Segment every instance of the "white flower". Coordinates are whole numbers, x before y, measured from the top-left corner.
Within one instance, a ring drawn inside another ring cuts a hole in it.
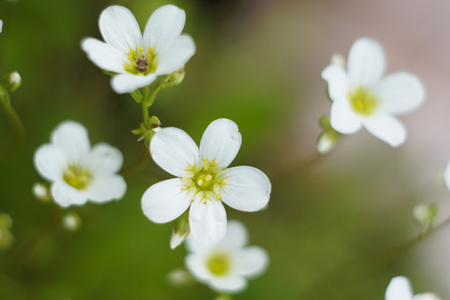
[[[153,137],[150,144],[150,152],[154,161],[163,169],[178,178],[166,180],[151,186],[144,194],[141,201],[144,214],[152,221],[158,223],[164,223],[174,220],[190,207],[189,216],[189,222],[192,235],[205,243],[212,243],[222,239],[226,231],[226,213],[222,202],[237,210],[251,212],[259,210],[266,206],[270,198],[271,185],[267,176],[258,169],[247,166],[242,166],[227,168],[239,151],[242,139],[237,126],[233,121],[226,119],[219,119],[212,122],[205,131],[201,140],[199,149],[186,132],[176,128],[164,128],[157,132]]]
[[[441,300],[438,296],[432,293],[424,293],[413,295],[413,292],[410,280],[406,277],[402,276],[397,276],[392,279],[387,288],[385,295],[385,300]]]
[[[406,130],[403,124],[391,115],[407,113],[417,108],[424,101],[425,91],[419,79],[410,73],[398,72],[381,79],[385,68],[385,59],[382,49],[379,44],[369,38],[359,38],[352,46],[349,52],[347,70],[332,64],[325,68],[321,74],[323,79],[327,81],[329,94],[332,101],[330,122],[333,128],[342,134],[351,134],[357,132],[363,126],[376,137],[395,147],[403,144],[406,138]]]
[[[208,285],[214,290],[218,292],[236,293],[245,289],[247,284],[246,278],[256,277],[264,272],[268,264],[269,258],[265,250],[256,246],[245,247],[248,242],[248,234],[244,225],[240,222],[232,219],[228,224],[226,236],[222,240],[217,243],[209,245],[205,245],[200,242],[192,235],[188,236],[186,243],[187,250],[191,253],[185,257],[185,264],[190,273],[199,281]]]
[[[126,183],[122,176],[116,174],[123,164],[123,158],[121,152],[116,148],[104,143],[100,143],[91,148],[87,130],[83,125],[73,121],[65,121],[56,127],[51,136],[51,143],[40,146],[34,154],[34,161],[37,171],[46,179],[52,182],[51,187],[51,195],[60,206],[65,207],[72,205],[84,205],[88,199],[96,203],[103,203],[115,199],[121,199],[126,192]]]
[[[0,34],[2,32],[3,24],[3,22],[0,18]]]
[[[111,79],[111,84],[114,91],[121,94],[134,91],[149,85],[160,75],[168,74],[176,71],[183,67],[196,51],[193,39],[187,35],[181,35],[186,19],[185,12],[173,5],[166,5],[157,9],[147,22],[143,35],[134,16],[127,8],[119,6],[112,6],[105,9],[100,16],[99,21],[100,31],[106,43],[93,38],[87,38],[82,41],[81,47],[87,54],[89,59],[101,69],[112,72],[117,74]]]

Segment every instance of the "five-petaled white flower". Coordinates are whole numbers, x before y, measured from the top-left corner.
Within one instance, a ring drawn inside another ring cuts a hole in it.
[[[190,273],[199,281],[208,285],[214,290],[218,292],[234,293],[239,292],[245,289],[247,284],[246,278],[250,278],[255,277],[263,273],[267,266],[269,260],[268,255],[264,249],[256,246],[245,247],[248,242],[248,234],[244,225],[240,222],[232,219],[228,224],[226,236],[222,240],[217,243],[209,245],[205,245],[200,242],[192,235],[188,236],[186,243],[187,250],[191,253],[185,257],[185,264]]]
[[[189,216],[190,232],[199,240],[206,244],[215,242],[223,238],[226,232],[226,213],[222,202],[233,208],[238,210],[251,212],[259,210],[266,206],[269,200],[271,189],[271,185],[267,176],[258,169],[247,166],[242,166],[227,168],[239,151],[242,139],[237,126],[233,121],[226,119],[219,119],[212,122],[205,131],[200,143],[200,150],[187,133],[177,128],[165,128],[157,132],[153,137],[150,144],[150,152],[154,161],[163,169],[169,173],[178,177],[157,183],[148,188],[142,198],[142,208],[145,215],[152,221],[158,223],[164,223],[174,220],[190,207]]]
[[[73,121],[66,121],[58,125],[51,135],[51,143],[40,146],[34,154],[34,162],[37,170],[43,177],[52,182],[51,187],[51,194],[57,204],[63,207],[67,207],[71,205],[83,205],[89,200],[96,203],[103,203],[115,199],[121,199],[126,191],[126,183],[122,176],[116,174],[123,164],[123,156],[118,149],[105,143],[100,143],[91,148],[87,130],[83,125]]]
[[[184,11],[173,5],[166,5],[157,9],[151,16],[146,25],[143,35],[134,16],[127,8],[119,6],[112,6],[105,9],[98,20],[101,33],[106,43],[93,38],[87,38],[83,40],[81,45],[91,61],[102,69],[117,74],[111,79],[111,84],[114,91],[121,94],[134,91],[149,85],[160,75],[168,74],[179,70],[194,54],[196,50],[193,39],[189,36],[181,33],[184,27],[186,17]]]
[[[414,295],[413,296],[413,292],[410,280],[406,277],[402,276],[393,277],[387,288],[385,295],[385,300],[441,300],[438,296],[432,293],[422,293]]]
[[[351,134],[360,130],[363,125],[370,133],[394,147],[403,144],[406,138],[406,130],[403,124],[391,115],[407,113],[415,109],[424,101],[425,95],[424,87],[416,76],[406,72],[398,72],[381,79],[385,68],[385,59],[382,49],[379,44],[369,38],[359,38],[352,46],[349,52],[347,70],[335,65],[329,65],[322,71],[322,78],[327,81],[329,94],[332,102],[330,122],[333,128],[342,134]]]

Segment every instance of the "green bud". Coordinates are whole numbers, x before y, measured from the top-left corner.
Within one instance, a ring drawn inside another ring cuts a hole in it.
[[[76,231],[81,227],[82,221],[80,217],[76,212],[72,211],[73,212],[70,212],[65,215],[64,216],[62,220],[62,224],[65,229],[71,232],[75,232]]]
[[[165,76],[161,84],[161,86],[162,88],[166,88],[174,86],[181,84],[184,79],[185,76],[185,72],[184,67],[176,71]]]
[[[437,215],[438,211],[438,207],[434,204],[428,204],[420,203],[422,204],[418,204],[413,208],[413,212],[412,212],[414,220],[420,224],[424,225],[428,225],[434,221]]]
[[[317,142],[317,149],[319,153],[324,155],[325,154],[329,153],[337,144],[338,139],[341,135],[341,134],[332,128],[330,123],[330,119],[327,117],[321,117],[319,120],[319,124],[323,129],[322,133],[319,136]]]
[[[5,229],[10,230],[12,227],[13,222],[12,219],[9,214],[1,212],[0,213],[0,229]]]
[[[13,72],[8,74],[3,78],[3,82],[2,83],[3,85],[6,89],[8,91],[11,93],[15,91],[20,87],[22,80],[20,74],[16,71]]]
[[[177,219],[173,228],[172,234],[170,242],[170,246],[172,250],[174,249],[182,243],[186,238],[190,232],[189,219],[188,210],[184,213],[184,214]]]
[[[14,238],[12,234],[9,230],[0,228],[0,251],[5,250],[11,246],[13,244]]]

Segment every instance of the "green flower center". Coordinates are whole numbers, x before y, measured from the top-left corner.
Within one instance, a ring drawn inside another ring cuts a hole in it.
[[[138,50],[130,49],[130,53],[128,57],[129,63],[125,63],[123,66],[126,71],[133,74],[144,75],[151,73],[154,73],[159,63],[156,60],[156,54],[154,53],[154,49],[150,48],[148,52],[144,52],[144,48],[138,48]]]
[[[372,114],[378,106],[378,100],[374,94],[368,89],[360,86],[352,91],[349,95],[350,102],[353,109],[355,111],[359,114],[367,116]]]
[[[88,169],[76,164],[69,164],[69,165],[63,174],[63,178],[66,183],[79,190],[81,190],[85,189],[91,184],[93,176],[92,175],[89,169]]]
[[[223,276],[230,272],[231,266],[231,262],[230,257],[227,253],[219,251],[213,253],[207,258],[206,263],[207,267],[211,273],[215,275],[216,276]]]
[[[196,187],[197,192],[202,192],[206,195],[207,194],[214,193],[217,199],[221,200],[221,195],[214,191],[218,191],[218,188],[226,183],[218,174],[223,170],[216,166],[216,161],[209,162],[206,158],[203,163],[201,168],[194,168],[193,166],[189,166],[189,169],[193,172],[193,176],[189,178],[184,177],[183,180],[187,181],[186,188]]]

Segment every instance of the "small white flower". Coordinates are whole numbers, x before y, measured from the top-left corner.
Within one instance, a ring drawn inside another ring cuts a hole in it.
[[[0,18],[0,34],[2,32],[3,24],[3,22]]]
[[[222,202],[235,209],[250,212],[256,211],[265,207],[269,201],[271,186],[269,179],[264,173],[257,169],[249,166],[228,167],[239,151],[242,139],[237,126],[233,121],[226,119],[219,119],[212,122],[205,131],[201,140],[199,149],[195,143],[185,131],[175,128],[164,128],[157,132],[153,137],[150,144],[150,152],[154,161],[167,172],[178,177],[160,182],[151,186],[144,194],[141,201],[144,214],[152,221],[158,223],[164,223],[174,220],[190,207],[189,216],[189,222],[192,235],[205,243],[212,243],[222,239],[226,231],[226,213]]]
[[[232,219],[228,224],[226,236],[222,240],[217,243],[209,245],[205,245],[200,242],[192,235],[188,236],[186,243],[187,250],[191,253],[185,257],[185,264],[190,273],[199,281],[208,285],[217,292],[236,293],[245,289],[247,285],[246,278],[256,277],[264,272],[268,264],[269,258],[265,250],[256,246],[245,247],[248,242],[248,234],[244,225],[240,222]]]
[[[57,204],[63,207],[67,207],[71,205],[83,205],[89,200],[96,203],[103,203],[115,199],[121,199],[126,192],[126,183],[122,176],[116,174],[121,168],[123,161],[122,153],[116,148],[104,143],[100,143],[91,148],[87,130],[83,125],[73,121],[65,121],[56,127],[51,136],[51,143],[40,146],[34,154],[34,161],[37,171],[46,179],[52,182],[51,187],[51,194]]]
[[[184,27],[186,17],[184,11],[173,5],[166,5],[157,9],[151,16],[146,25],[143,35],[134,16],[127,8],[120,6],[112,6],[105,9],[100,15],[99,22],[100,31],[106,43],[93,38],[87,38],[82,41],[81,47],[87,54],[89,59],[101,69],[112,72],[117,74],[111,79],[111,84],[114,91],[121,94],[134,91],[149,85],[160,75],[168,74],[179,70],[192,57],[196,50],[194,42],[190,36],[181,34]]]
[[[395,147],[403,144],[406,139],[406,130],[403,124],[391,115],[407,113],[415,109],[421,105],[425,97],[424,87],[417,77],[407,72],[398,72],[382,78],[385,67],[385,59],[382,49],[379,44],[369,38],[359,38],[352,46],[349,53],[347,69],[332,64],[326,67],[321,74],[323,79],[327,81],[329,94],[332,102],[330,122],[333,128],[342,134],[352,134],[360,130],[363,126],[376,137]]]
[[[402,276],[393,277],[387,288],[385,295],[385,300],[441,300],[438,296],[432,293],[424,293],[413,295],[413,292],[410,280],[406,277]]]

